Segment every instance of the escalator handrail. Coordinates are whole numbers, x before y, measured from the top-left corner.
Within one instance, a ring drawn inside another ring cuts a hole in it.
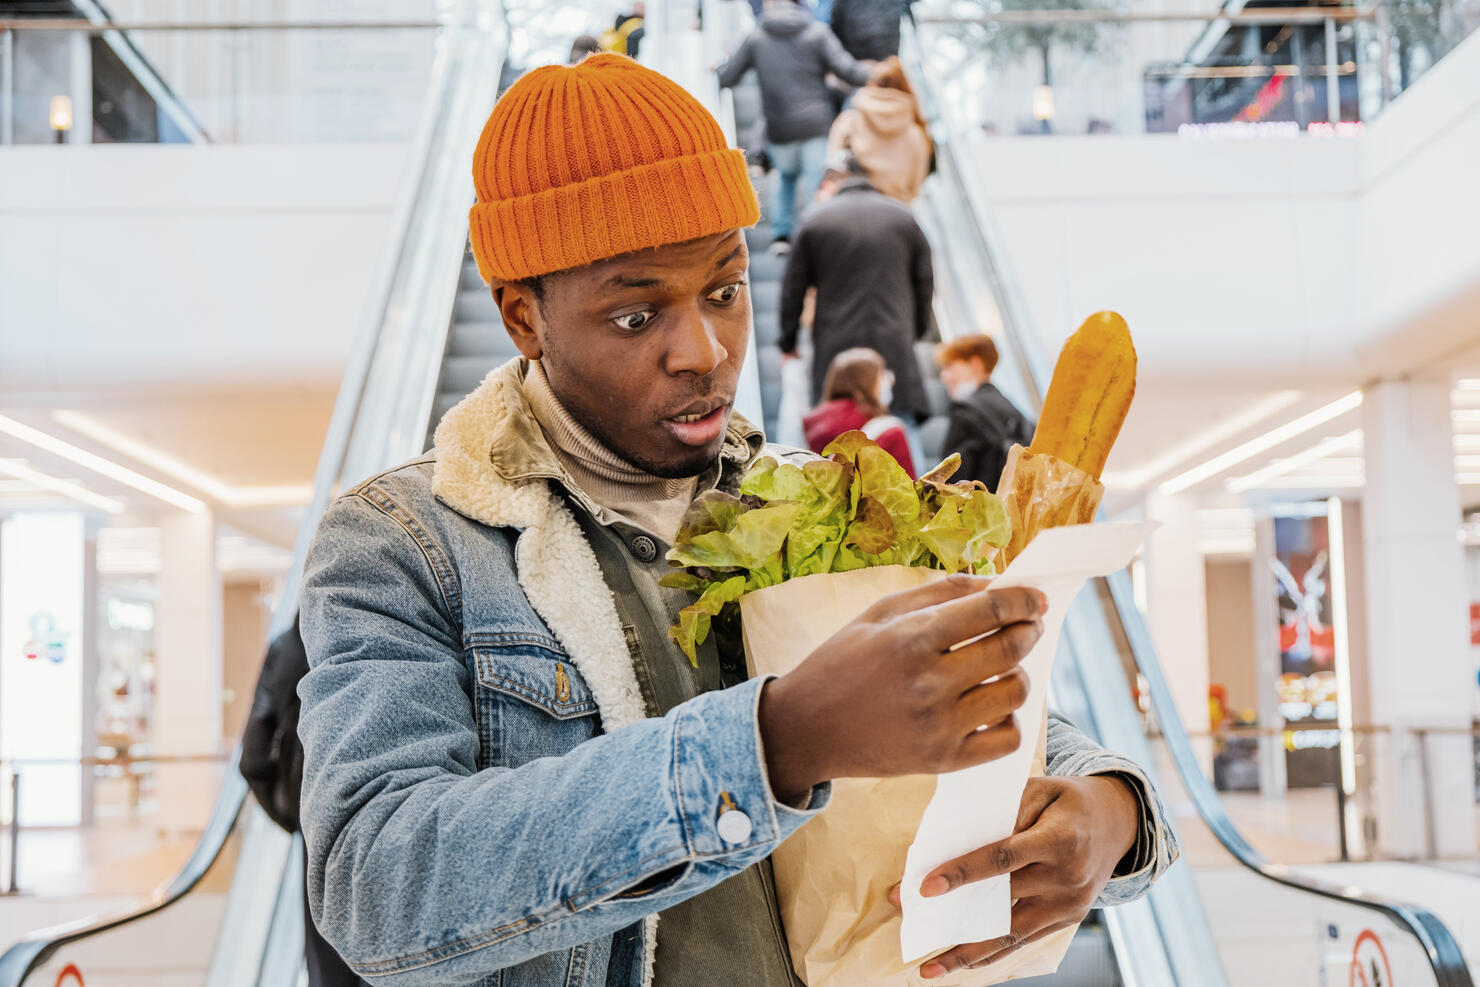
[[[385,311],[391,302],[392,274],[404,261],[413,204],[427,168],[435,125],[435,112],[424,113],[410,151],[411,172],[404,183],[391,224],[394,240],[384,256],[382,276],[373,282],[379,289],[366,311],[366,323],[352,351],[337,398],[315,474],[314,491],[296,539],[294,554],[270,628],[273,637],[292,626],[303,566],[318,520],[334,493],[346,458],[376,349],[380,344]],[[192,891],[220,856],[247,801],[248,788],[238,769],[240,747],[233,754],[208,822],[184,866],[133,907],[112,915],[93,916],[31,932],[0,955],[0,987],[21,987],[26,977],[62,947],[147,917],[174,904]],[[453,71],[452,58],[440,39],[428,86],[428,110],[439,105]]]
[[[230,760],[222,788],[206,826],[190,857],[175,875],[160,885],[139,904],[111,915],[91,916],[31,933],[0,955],[0,986],[20,987],[28,974],[64,946],[152,915],[181,899],[199,884],[215,862],[234,828],[247,793],[247,786],[238,769],[239,750]]]
[[[1271,862],[1245,839],[1234,824],[1198,762],[1185,726],[1176,710],[1170,688],[1156,658],[1146,623],[1135,603],[1129,576],[1121,571],[1106,580],[1138,670],[1144,679],[1166,744],[1184,787],[1203,821],[1226,850],[1243,866],[1267,879],[1290,888],[1379,913],[1414,937],[1424,950],[1439,987],[1474,987],[1459,942],[1435,914],[1420,906],[1390,901],[1352,887],[1342,886],[1296,872],[1286,865]]]
[[[1287,866],[1270,862],[1244,838],[1233,823],[1196,758],[1153,647],[1145,620],[1134,600],[1127,574],[1121,571],[1106,580],[1115,613],[1130,644],[1131,655],[1148,688],[1152,706],[1181,781],[1202,820],[1222,846],[1244,867],[1267,879],[1293,889],[1378,913],[1413,936],[1422,945],[1439,987],[1475,987],[1461,949],[1451,931],[1433,913],[1419,906],[1389,901],[1377,896],[1298,873]],[[1026,313],[1010,291],[1000,295],[1004,333],[1038,410],[1050,376],[1031,341],[1039,338],[1029,331]],[[1005,288],[1001,270],[996,260],[1001,254],[990,241],[984,222],[985,212],[957,165],[952,140],[941,141],[936,154],[945,156],[948,167],[942,169],[972,217],[971,227],[981,256],[990,263],[989,277]],[[915,75],[926,117],[948,136],[951,128],[934,99],[929,77],[922,71]],[[906,24],[906,35],[913,38],[910,25]]]

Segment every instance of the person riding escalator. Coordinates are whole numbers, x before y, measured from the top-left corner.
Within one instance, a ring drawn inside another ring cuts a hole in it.
[[[260,806],[272,821],[289,833],[300,832],[300,803],[304,756],[297,730],[300,710],[297,686],[310,669],[296,614],[291,628],[277,636],[268,647],[241,744],[239,769]],[[306,881],[304,889],[305,958],[309,975],[309,987],[359,987],[362,983],[315,927],[308,909]]]

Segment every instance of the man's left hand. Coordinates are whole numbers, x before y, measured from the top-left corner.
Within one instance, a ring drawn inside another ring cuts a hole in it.
[[[924,879],[920,891],[925,898],[941,895],[964,885],[1008,873],[1014,901],[1010,933],[1002,938],[958,946],[924,964],[919,970],[925,978],[935,978],[956,970],[980,967],[1049,934],[1082,921],[1121,861],[1134,847],[1140,823],[1140,802],[1127,782],[1110,774],[1079,777],[1036,777],[1029,779],[1021,802],[1014,835],[943,864]],[[896,905],[900,900],[897,886],[889,896]]]

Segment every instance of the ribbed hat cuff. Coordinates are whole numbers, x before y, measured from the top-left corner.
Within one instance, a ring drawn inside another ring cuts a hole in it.
[[[725,149],[668,159],[515,198],[473,205],[469,218],[470,241],[483,280],[515,281],[575,268],[642,249],[685,242],[732,229],[750,227],[759,221],[759,207],[742,150]]]

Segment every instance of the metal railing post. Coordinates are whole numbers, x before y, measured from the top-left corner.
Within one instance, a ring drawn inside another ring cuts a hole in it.
[[[1427,859],[1434,859],[1437,855],[1437,837],[1432,786],[1432,776],[1430,764],[1428,740],[1429,730],[1423,727],[1411,728],[1417,739],[1421,786],[1425,827],[1425,843]]]
[[[1326,83],[1327,121],[1332,124],[1338,123],[1341,116],[1338,69],[1336,24],[1334,19],[1326,18],[1324,28]]]
[[[9,848],[8,881],[5,896],[19,895],[18,878],[18,858],[20,819],[20,773],[12,765],[11,776],[11,818],[9,830]]]
[[[14,143],[14,52],[15,36],[13,31],[7,29],[0,32],[0,147]]]
[[[1339,859],[1343,862],[1350,862],[1347,832],[1347,795],[1343,781],[1339,776],[1335,785],[1338,822],[1338,835]]]

